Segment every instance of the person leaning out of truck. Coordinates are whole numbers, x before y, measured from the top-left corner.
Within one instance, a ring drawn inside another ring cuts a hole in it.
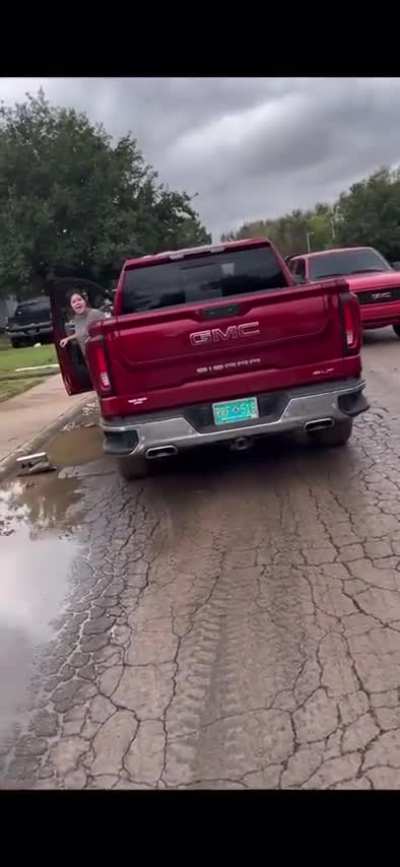
[[[86,343],[89,337],[89,327],[95,322],[105,318],[105,313],[98,309],[90,307],[86,297],[81,293],[77,292],[73,292],[70,297],[70,307],[73,313],[72,322],[74,329],[74,333],[61,339],[59,344],[61,348],[65,348],[70,342],[76,340],[82,352],[84,359],[86,356]]]

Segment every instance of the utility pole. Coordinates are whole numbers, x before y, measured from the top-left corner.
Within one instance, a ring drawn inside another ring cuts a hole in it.
[[[311,245],[310,240],[311,236],[315,233],[308,231],[306,231],[307,248],[307,252],[310,253],[311,251]]]

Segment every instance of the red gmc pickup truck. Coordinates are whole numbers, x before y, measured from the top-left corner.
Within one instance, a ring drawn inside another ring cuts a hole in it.
[[[306,431],[312,441],[325,446],[343,445],[351,436],[352,418],[368,408],[361,376],[359,306],[344,280],[322,282],[298,287],[283,259],[267,239],[254,239],[169,252],[126,261],[115,292],[113,315],[91,326],[87,348],[87,364],[100,401],[105,451],[116,456],[125,479],[144,475],[149,460],[166,457],[188,448],[223,442],[237,449],[245,449],[255,438],[283,431]],[[51,299],[57,350],[66,389],[71,395],[93,388],[84,362],[75,342],[60,350],[59,341],[66,333],[68,301],[66,291],[52,291]]]
[[[288,265],[297,283],[319,281],[338,276],[345,277],[350,291],[357,296],[361,309],[361,320],[363,329],[372,329],[392,325],[396,335],[400,338],[400,273],[392,268],[380,253],[369,247],[353,247],[327,250],[293,257],[288,260]]]

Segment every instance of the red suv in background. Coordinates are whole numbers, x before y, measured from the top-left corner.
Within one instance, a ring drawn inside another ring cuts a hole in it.
[[[356,295],[360,304],[362,325],[364,329],[379,328],[392,325],[396,335],[400,338],[400,272],[393,269],[381,254],[372,247],[354,247],[350,248],[341,248],[309,253],[287,259],[287,264],[297,283],[319,282],[329,278],[345,277],[351,292]]]

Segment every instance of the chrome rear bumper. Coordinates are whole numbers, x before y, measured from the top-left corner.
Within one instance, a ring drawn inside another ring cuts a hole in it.
[[[104,450],[108,453],[121,456],[130,454],[141,455],[146,454],[149,449],[156,449],[165,446],[171,446],[177,451],[184,449],[233,440],[239,437],[254,437],[299,430],[304,430],[309,423],[321,420],[335,422],[357,415],[370,407],[363,393],[365,382],[360,379],[351,379],[340,382],[327,383],[283,391],[275,394],[281,403],[278,417],[264,416],[249,422],[243,422],[218,428],[213,425],[205,430],[198,429],[185,416],[185,408],[110,420],[102,419],[101,424],[105,437]]]

